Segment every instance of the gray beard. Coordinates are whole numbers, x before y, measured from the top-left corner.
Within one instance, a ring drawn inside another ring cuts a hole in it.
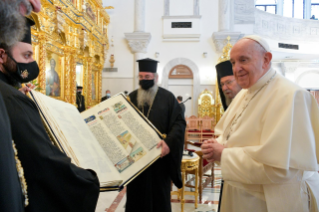
[[[145,104],[150,106],[152,103],[156,95],[158,88],[158,87],[155,83],[154,86],[153,86],[147,90],[145,90],[140,87],[137,92],[137,100],[138,108],[142,108]]]
[[[232,101],[233,100],[227,97],[225,97],[227,107],[228,106],[229,106]]]

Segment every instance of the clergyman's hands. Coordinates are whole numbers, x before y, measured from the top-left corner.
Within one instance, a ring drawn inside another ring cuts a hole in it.
[[[201,146],[202,151],[203,155],[204,160],[205,159],[209,162],[219,161],[221,160],[221,156],[222,152],[225,147],[221,144],[220,144],[214,139],[212,138],[205,141],[204,142]]]
[[[162,158],[168,154],[170,153],[170,149],[164,140],[162,140],[158,143],[157,148],[162,147],[161,155],[161,159]]]
[[[27,85],[19,89],[19,91],[26,95],[28,92],[35,88],[35,85],[34,85],[30,83],[27,83],[29,84],[25,84]]]

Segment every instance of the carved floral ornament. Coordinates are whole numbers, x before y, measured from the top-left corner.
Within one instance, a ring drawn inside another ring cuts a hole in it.
[[[146,53],[147,49],[147,48],[149,41],[145,40],[129,40],[128,43],[133,53],[134,51],[134,53],[139,52]]]
[[[217,32],[213,34],[213,39],[215,46],[217,52],[222,52],[223,54],[223,50],[225,46],[229,46],[230,45],[232,46],[244,35],[239,32]]]
[[[133,33],[125,33],[125,36],[127,40],[132,52],[135,53],[146,53],[148,44],[149,44],[151,38],[151,34],[149,33],[144,33],[146,32],[140,33],[136,33],[137,32]]]

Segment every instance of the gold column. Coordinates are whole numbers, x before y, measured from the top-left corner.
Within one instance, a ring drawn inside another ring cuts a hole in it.
[[[72,48],[70,54],[71,52],[70,63],[70,67],[71,65],[70,72],[70,77],[71,75],[70,84],[70,103],[74,105],[76,104],[76,56],[75,58],[76,52],[76,48]]]
[[[46,87],[46,65],[45,67],[46,61],[46,45],[47,39],[45,34],[44,33],[40,33],[38,37],[39,41],[39,66],[40,72],[38,77],[38,81],[41,93],[45,94]]]
[[[92,91],[91,93],[92,89],[92,68],[93,64],[92,63],[93,61],[91,57],[87,59],[88,64],[87,67],[88,67],[87,72],[87,92],[88,90],[86,101],[87,107],[92,105]]]
[[[69,48],[65,48],[64,50],[65,60],[64,58],[65,72],[65,85],[64,87],[65,97],[64,101],[71,103],[71,95],[70,91],[71,79],[71,49]]]
[[[98,86],[99,84],[98,93],[98,98],[97,100],[99,103],[102,97],[102,72],[104,71],[100,70],[99,73],[99,82]]]

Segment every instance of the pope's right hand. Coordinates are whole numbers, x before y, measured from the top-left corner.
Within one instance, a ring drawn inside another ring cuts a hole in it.
[[[203,142],[202,146],[201,144],[201,149],[203,154],[203,158],[207,160],[209,162],[214,162],[213,155],[214,157],[213,151],[214,149],[212,144],[218,142],[214,139],[213,138],[209,139]]]

